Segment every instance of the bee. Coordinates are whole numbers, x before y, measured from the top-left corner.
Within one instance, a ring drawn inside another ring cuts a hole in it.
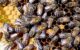
[[[79,4],[76,2],[68,2],[66,5],[66,7],[75,7]]]
[[[7,33],[10,34],[8,33],[13,33],[14,29],[14,27],[6,23],[3,25],[3,32]]]
[[[71,37],[67,37],[67,47],[70,48],[72,47],[73,38],[70,36]]]
[[[80,16],[79,18],[80,14],[75,14],[77,15],[73,15],[73,19],[80,21]],[[78,9],[78,11],[79,11],[79,10]]]
[[[64,23],[71,21],[70,20],[70,18],[68,17],[62,17],[58,18],[57,22]]]
[[[43,46],[43,50],[49,50],[51,48],[47,45],[45,46]]]
[[[39,39],[40,37],[41,32],[36,32],[36,35],[34,37],[35,39]]]
[[[46,32],[50,37],[55,35],[56,33],[57,32],[53,30],[55,29],[48,29]]]
[[[4,33],[5,32],[9,33],[8,32],[8,30],[9,24],[5,23],[3,26]]]
[[[46,32],[49,36],[54,36],[57,32],[59,29],[57,26],[54,26],[53,29],[47,29]]]
[[[32,44],[31,44],[27,46],[22,50],[34,50],[35,48],[36,47]]]
[[[55,32],[56,34],[58,32],[59,28],[58,26],[54,26],[53,29]]]
[[[53,41],[58,41],[59,37],[55,35],[51,40],[51,41],[55,42]]]
[[[35,26],[34,26],[30,29],[29,34],[29,36],[32,37],[35,35],[37,27]]]
[[[56,3],[56,1],[54,0],[40,0],[40,3],[48,3],[49,4]]]
[[[32,3],[36,0],[29,0],[29,3]]]
[[[42,16],[42,19],[47,19],[47,12],[44,12]]]
[[[69,48],[62,46],[64,47],[61,47],[62,50],[69,50]]]
[[[66,45],[67,44],[67,40],[66,39],[62,39],[61,41],[61,45]]]
[[[48,23],[48,27],[49,29],[52,25],[54,19],[50,17],[49,17],[47,23]]]
[[[60,9],[62,8],[56,8],[58,9],[54,10],[54,14],[56,17],[60,17],[66,15],[66,12],[62,10]]]
[[[46,38],[46,34],[45,31],[42,31],[41,35],[40,33],[40,38],[42,39]]]
[[[21,18],[21,23],[20,21],[21,25],[25,26],[30,24],[30,20],[32,19],[28,18],[30,17],[30,14],[29,17],[28,16],[24,16],[24,14]],[[19,22],[18,21],[18,23],[19,23]]]
[[[12,42],[13,43],[11,43],[5,47],[5,50],[18,50],[17,45],[16,44]]]
[[[15,25],[22,25],[22,20],[20,19],[16,19],[14,26]]]
[[[55,3],[57,2],[54,0],[46,0],[46,3],[50,4]]]
[[[45,6],[45,11],[47,12],[51,10],[53,10],[58,6],[54,4],[49,5]]]
[[[23,12],[24,15],[33,14],[34,11],[36,7],[33,5],[29,3],[27,3],[23,6],[22,10],[23,8],[24,14]]]
[[[80,22],[78,20],[74,20],[75,26],[79,27],[80,26]]]
[[[21,43],[18,39],[14,41],[17,45],[19,50],[23,50],[24,47],[22,43]]]
[[[64,33],[66,34],[66,38],[69,37],[73,36],[70,34],[72,33]]]
[[[67,24],[69,28],[73,28],[75,26],[75,22],[71,21]]]
[[[42,50],[43,48],[39,40],[36,40],[36,44],[35,44],[37,48],[37,50]]]
[[[39,32],[40,32],[46,28],[47,26],[47,24],[43,22],[42,21],[41,25],[38,26],[36,31]]]
[[[61,4],[62,2],[63,4],[67,3],[68,0],[61,0]]]
[[[13,45],[9,45],[5,47],[5,50],[11,50],[12,46]]]
[[[35,18],[34,16],[30,22],[30,24],[35,24],[39,22],[40,20],[41,22],[41,17],[39,17],[35,16]]]
[[[14,39],[15,41],[17,37],[18,39],[18,33],[15,33],[10,35],[10,40],[14,41]]]
[[[72,9],[77,13],[80,13],[80,8],[78,7],[76,7]]]
[[[14,28],[10,26],[8,28],[8,32],[11,33],[14,31]]]
[[[61,41],[61,45],[67,47],[72,47],[71,43],[72,41],[72,39],[70,37],[66,39],[62,39]]]
[[[47,1],[45,0],[40,0],[40,3],[45,3]]]
[[[39,3],[37,7],[37,15],[42,15],[43,11],[43,5]]]
[[[15,26],[14,30],[15,28],[15,32],[19,33],[20,31],[21,33],[21,28],[22,30],[21,26]]]
[[[51,10],[52,6],[51,8],[51,5],[49,5],[45,7],[45,11],[49,12],[47,11]]]
[[[80,36],[76,36],[74,40],[74,46],[77,46],[80,42]]]
[[[66,38],[66,34],[64,33],[59,33],[59,37],[62,38]]]
[[[53,32],[56,32],[52,29],[47,29],[46,32],[49,36],[55,35],[55,33]]]
[[[80,28],[78,27],[74,27],[71,34],[73,37],[77,36],[80,31]]]
[[[61,13],[59,8],[58,8],[54,11],[54,15],[57,17],[61,16]]]
[[[29,37],[28,33],[23,34],[23,35],[22,39],[23,37],[22,43],[23,45],[27,45],[29,41],[30,37]]]
[[[5,6],[6,6],[6,4],[10,1],[6,0],[0,0],[0,5]]]

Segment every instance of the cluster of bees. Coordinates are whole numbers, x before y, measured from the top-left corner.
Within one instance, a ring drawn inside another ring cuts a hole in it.
[[[16,13],[13,12],[13,15],[12,15],[5,10],[6,8],[3,9],[7,12],[5,13],[10,15],[11,19],[15,18],[16,19],[13,24],[10,24],[5,22],[2,28],[0,28],[0,38],[1,40],[4,34],[4,39],[6,39],[6,41],[7,41],[9,45],[8,45],[4,48],[7,50],[79,50],[80,48],[80,1],[78,0],[0,0],[0,2],[1,6],[5,7],[9,5],[9,4],[11,5],[15,5],[17,10],[13,10],[11,9],[12,11],[17,11],[15,12],[19,11],[20,12]],[[7,7],[10,8],[12,7]],[[18,17],[19,15],[19,19]]]

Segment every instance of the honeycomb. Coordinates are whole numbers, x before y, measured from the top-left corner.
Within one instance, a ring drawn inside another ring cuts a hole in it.
[[[12,5],[10,4],[4,7],[0,7],[0,27],[2,27],[4,23],[6,23],[13,24],[18,17],[19,19],[20,13],[15,5]]]

